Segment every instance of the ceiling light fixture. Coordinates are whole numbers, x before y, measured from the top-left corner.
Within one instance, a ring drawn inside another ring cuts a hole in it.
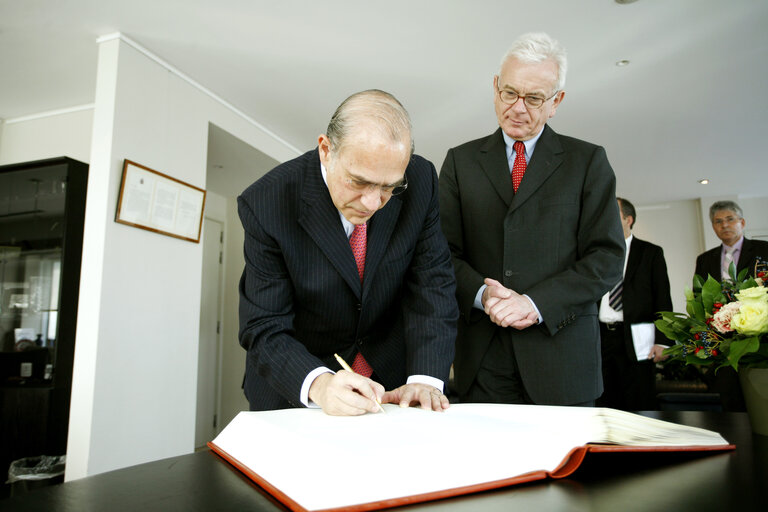
[[[709,184],[709,179],[701,179],[697,182],[703,185],[705,185]]]
[[[624,59],[616,62],[615,65],[618,67],[624,67],[629,65],[630,61],[626,59]]]

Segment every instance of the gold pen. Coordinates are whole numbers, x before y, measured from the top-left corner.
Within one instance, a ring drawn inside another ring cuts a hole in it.
[[[343,358],[341,358],[338,354],[334,353],[334,356],[339,363],[342,367],[344,369],[352,373],[355,373],[352,369],[346,362]],[[376,398],[376,402],[381,412],[386,412],[383,408],[381,403],[378,398]]]

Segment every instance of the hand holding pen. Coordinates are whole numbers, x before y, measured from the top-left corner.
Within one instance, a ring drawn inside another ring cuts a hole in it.
[[[326,414],[333,415],[341,415],[345,416],[360,415],[370,412],[376,412],[383,411],[380,401],[385,391],[382,385],[352,371],[347,365],[345,371],[341,371],[335,374],[331,373],[322,373],[310,384],[309,399],[321,407]],[[347,364],[339,361],[343,368]]]

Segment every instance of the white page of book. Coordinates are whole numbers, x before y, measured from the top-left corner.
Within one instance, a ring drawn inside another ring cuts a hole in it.
[[[332,508],[414,495],[500,480],[535,471],[551,471],[558,467],[569,450],[595,439],[589,425],[599,409],[487,404],[455,404],[442,413],[385,404],[386,412],[355,417],[332,417],[316,409],[295,409],[261,412],[243,412],[214,440],[215,444],[308,510]]]

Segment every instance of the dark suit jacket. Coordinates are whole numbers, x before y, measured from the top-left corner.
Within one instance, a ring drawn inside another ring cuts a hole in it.
[[[624,279],[623,292],[624,337],[628,356],[630,360],[636,360],[635,352],[631,334],[631,324],[649,322],[656,320],[660,311],[672,311],[672,303],[667,269],[662,248],[646,241],[633,237],[630,247]],[[656,343],[664,345],[673,344],[660,331],[656,330]]]
[[[756,258],[759,256],[768,262],[768,242],[760,240],[750,240],[745,237],[743,243],[742,248],[737,267],[737,274],[745,268],[750,268],[749,275],[752,275]],[[695,274],[701,276],[706,280],[707,276],[710,275],[717,280],[721,281],[721,262],[722,244],[701,254],[697,258],[696,263]]]
[[[299,398],[302,382],[311,370],[323,365],[338,370],[333,354],[338,353],[351,363],[356,352],[361,351],[386,389],[392,389],[405,383],[408,375],[426,375],[447,381],[453,356],[457,313],[454,276],[447,245],[439,224],[436,170],[430,162],[414,155],[406,170],[408,190],[392,199],[369,220],[365,277],[361,285],[349,242],[322,176],[317,149],[277,167],[245,190],[238,199],[238,210],[245,232],[245,267],[240,283],[240,344],[248,351],[244,389],[252,410],[261,410],[302,406]]]
[[[454,367],[457,391],[464,394],[473,381],[489,343],[499,329],[483,311],[473,308],[474,299],[486,276],[496,279],[507,287],[530,296],[542,314],[545,323],[519,331],[508,328],[525,390],[536,404],[569,404],[593,400],[602,393],[601,360],[596,302],[621,277],[625,247],[615,195],[615,177],[602,148],[570,137],[561,136],[545,125],[517,194],[513,193],[503,137],[500,129],[491,135],[449,150],[440,174],[440,197],[441,221],[452,253],[457,282],[457,296],[462,320],[459,324]]]

